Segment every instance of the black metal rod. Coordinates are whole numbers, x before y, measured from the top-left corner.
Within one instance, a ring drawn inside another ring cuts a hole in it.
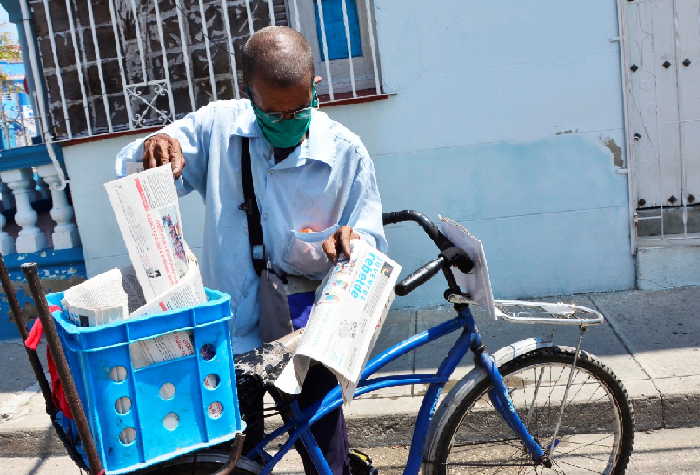
[[[245,434],[240,433],[236,435],[230,450],[231,454],[228,462],[221,470],[217,471],[214,475],[227,475],[232,474],[235,468],[237,463],[241,456],[244,444],[245,438]]]
[[[62,383],[67,402],[70,408],[77,426],[79,434],[88,457],[91,473],[96,475],[101,473],[103,469],[101,461],[97,453],[95,443],[90,430],[87,418],[64,354],[61,342],[56,331],[55,323],[48,310],[47,304],[38,277],[36,263],[26,263],[21,266],[22,270],[25,275],[37,309],[38,315],[42,322],[48,346],[53,358]]]
[[[4,258],[0,254],[0,278],[3,289],[7,297],[12,315],[22,340],[25,341],[28,335],[15,292],[4,262]],[[25,347],[26,354],[39,385],[46,403],[46,412],[52,417],[56,411],[52,401],[51,391],[49,383],[44,373],[43,367],[35,350]]]

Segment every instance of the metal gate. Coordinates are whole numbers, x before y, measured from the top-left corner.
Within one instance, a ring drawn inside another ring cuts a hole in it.
[[[700,237],[700,169],[700,0],[619,0],[626,124],[630,177],[631,198],[636,204],[636,232],[639,237],[686,240]]]

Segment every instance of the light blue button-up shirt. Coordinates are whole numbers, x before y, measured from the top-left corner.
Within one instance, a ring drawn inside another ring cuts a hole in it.
[[[242,353],[260,345],[258,296],[259,280],[252,266],[245,213],[238,208],[243,201],[241,177],[241,137],[249,137],[253,179],[263,230],[265,248],[269,262],[282,272],[320,279],[331,266],[319,245],[340,226],[350,225],[363,239],[385,252],[387,245],[382,226],[382,210],[373,163],[359,137],[318,110],[313,111],[308,137],[286,158],[275,165],[272,148],[262,134],[248,100],[228,100],[213,102],[164,127],[160,132],[178,139],[187,162],[182,176],[176,183],[180,197],[196,189],[205,201],[205,215],[201,267],[205,285],[229,293],[234,314],[232,329],[234,352]],[[118,176],[124,176],[130,168],[129,162],[142,162],[144,139],[138,139],[125,146],[117,155],[116,168]],[[313,233],[300,233],[305,228],[314,229]]]

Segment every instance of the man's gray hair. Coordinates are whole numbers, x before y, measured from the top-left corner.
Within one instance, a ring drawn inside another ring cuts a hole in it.
[[[297,31],[285,26],[268,26],[254,33],[246,42],[242,50],[242,70],[244,80],[249,87],[254,79],[261,79],[283,87],[287,87],[305,82],[311,83],[314,76],[314,63],[311,49],[305,38]]]

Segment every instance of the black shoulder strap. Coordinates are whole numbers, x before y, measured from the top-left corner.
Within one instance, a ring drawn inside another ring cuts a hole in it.
[[[241,163],[242,189],[243,187],[244,202],[238,207],[246,213],[248,225],[248,234],[252,259],[254,268],[257,274],[260,274],[266,265],[264,253],[263,238],[263,232],[260,218],[260,214],[256,199],[253,181],[248,137],[241,137],[242,142]]]

